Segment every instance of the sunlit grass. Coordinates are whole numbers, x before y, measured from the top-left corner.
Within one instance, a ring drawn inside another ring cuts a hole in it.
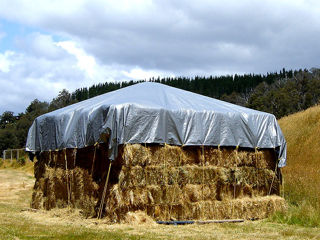
[[[320,106],[316,106],[303,111],[278,120],[287,141],[288,146],[287,165],[283,170],[285,191],[285,197],[288,201],[289,205],[288,213],[275,215],[273,219],[290,224],[298,224],[306,226],[320,226]]]
[[[4,159],[0,158],[0,169],[15,169],[27,172],[33,174],[34,170],[34,163],[30,161],[27,157],[28,156],[23,156],[23,157],[18,160],[18,161],[15,159],[10,159],[2,160]]]

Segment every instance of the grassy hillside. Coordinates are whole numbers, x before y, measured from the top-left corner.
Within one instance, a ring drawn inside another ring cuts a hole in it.
[[[287,141],[288,149],[287,166],[283,170],[285,185],[285,196],[290,204],[290,208],[289,212],[286,216],[282,216],[282,220],[286,221],[289,223],[300,223],[304,225],[319,226],[320,224],[320,105],[318,105],[301,112],[285,117],[279,120],[279,123]]]

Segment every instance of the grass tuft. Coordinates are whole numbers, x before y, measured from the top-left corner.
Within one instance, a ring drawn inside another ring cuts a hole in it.
[[[320,225],[320,215],[317,207],[312,206],[308,201],[300,203],[297,205],[289,204],[289,207],[287,212],[277,212],[269,219],[272,221],[280,223],[294,225],[298,225],[306,227],[319,227]]]

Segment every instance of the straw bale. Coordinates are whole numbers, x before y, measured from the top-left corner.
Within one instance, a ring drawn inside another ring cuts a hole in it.
[[[149,202],[148,196],[148,192],[143,188],[139,187],[126,189],[127,190],[119,190],[118,184],[114,185],[110,191],[109,198],[108,196],[107,202],[111,209],[114,207],[132,206],[136,206],[145,205]]]
[[[205,165],[210,165],[222,167],[237,167],[246,166],[259,168],[263,168],[274,169],[275,167],[275,156],[273,150],[268,149],[264,149],[260,151],[254,151],[247,149],[237,149],[229,147],[224,147],[219,149],[214,147],[204,147],[204,153],[199,147],[198,151],[199,159],[204,157],[205,161]]]
[[[124,146],[123,147],[123,155],[122,157],[125,165],[130,166],[135,166],[137,165],[144,166],[150,163],[151,159],[151,152],[150,148],[143,146],[140,144],[128,144]]]
[[[206,165],[210,165],[222,167],[230,167],[249,166],[259,168],[275,169],[275,154],[273,149],[264,149],[255,151],[250,149],[237,149],[233,147],[223,147],[219,148],[212,146],[186,147],[166,145],[152,145],[132,144],[128,144],[123,146],[122,155],[125,165],[131,165],[133,166],[138,165],[142,166],[153,165],[180,166],[189,164]]]
[[[178,202],[184,201],[184,196],[181,188],[177,185],[166,185],[162,186],[154,185],[149,185],[146,187],[135,187],[129,188],[125,190],[119,190],[119,186],[116,184],[111,188],[108,203],[114,206],[138,206],[150,204],[170,204]]]
[[[79,208],[84,210],[84,212],[89,212],[93,213],[97,200],[97,195],[98,185],[92,181],[91,177],[88,175],[87,171],[79,168],[74,168],[76,169],[66,171],[66,170],[60,168],[54,169],[55,168],[46,167],[43,178],[37,179],[35,184],[33,193],[31,206],[35,208],[44,208],[48,210],[57,207],[62,208],[67,206],[68,201],[67,178],[71,187],[71,202],[72,206]]]
[[[191,164],[198,160],[194,158],[195,156],[194,154],[190,154],[190,151],[184,150],[184,148],[177,146],[166,145],[164,146],[152,146],[152,156],[150,164],[153,165],[163,164],[169,166],[178,166],[182,165]]]
[[[170,208],[172,206],[164,205],[149,206],[147,210],[148,215],[150,215],[156,220],[169,220],[173,218],[180,220],[200,220],[223,219],[233,219],[237,218],[252,219],[260,219],[265,218],[271,215],[276,211],[285,211],[287,207],[285,200],[283,198],[275,196],[267,196],[264,197],[236,199],[227,201],[203,201],[191,203],[173,204],[170,212]]]
[[[217,199],[216,196],[216,184],[208,184],[204,185],[194,184],[188,184],[184,186],[182,190],[183,194],[183,198],[184,202],[197,202],[203,200],[213,200]]]
[[[143,211],[136,211],[134,212],[127,212],[124,219],[123,223],[129,224],[132,225],[142,225],[140,224],[147,225],[154,225],[156,224],[154,220]]]
[[[132,167],[123,166],[121,169],[121,171],[119,174],[119,182],[120,186],[124,189],[129,187],[132,186],[140,186],[142,187],[146,185],[146,181],[145,170],[144,168],[140,166],[136,166]]]
[[[252,167],[222,168],[224,167],[208,166],[188,165],[177,167],[173,167],[155,166],[156,165],[144,167],[136,166],[131,168],[123,167],[119,175],[119,183],[123,189],[132,186],[161,185],[168,185],[177,184],[181,185],[192,184],[202,184],[204,183],[209,184],[218,182],[222,184],[228,183],[229,184],[242,184],[248,184],[253,187],[266,186],[270,185],[274,176],[274,172],[272,170],[264,169],[259,169]],[[275,179],[276,183],[278,181],[276,177]]]
[[[137,211],[142,214],[146,213],[157,220],[220,219],[241,217],[246,218],[266,216],[277,208],[276,204],[283,206],[283,200],[266,197],[271,189],[271,194],[279,194],[280,179],[275,173],[275,158],[274,151],[265,149],[256,151],[242,148],[201,146],[185,147],[165,145],[145,144],[130,144],[120,146],[118,158],[113,162],[105,202],[105,211],[104,215],[112,221],[121,221],[134,222],[138,220],[130,214]],[[71,149],[41,153],[40,158],[35,165],[35,172],[36,180],[32,200],[32,207],[48,209],[66,207],[68,203],[68,196],[67,181],[71,190],[71,207],[79,208],[86,217],[95,215],[102,195],[108,169],[107,148],[106,144],[99,145],[77,150]]]
[[[152,204],[158,204],[162,202],[162,196],[163,192],[160,186],[158,185],[148,185],[146,188],[146,189],[148,192],[149,203]]]
[[[199,161],[196,153],[193,149],[189,147],[183,148],[180,146],[163,145],[165,146],[157,145],[152,145],[132,144],[128,144],[123,146],[122,152],[123,156],[122,157],[125,165],[134,166],[138,165],[142,166],[153,165],[179,166],[180,165],[192,164]]]
[[[32,194],[31,208],[38,209],[42,208],[43,206],[43,199],[44,201],[43,195],[43,191],[42,191],[38,189],[36,190],[34,190]]]

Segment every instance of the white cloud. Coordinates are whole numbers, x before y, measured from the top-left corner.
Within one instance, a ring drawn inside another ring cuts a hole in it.
[[[73,66],[74,68],[78,68],[84,71],[85,71],[88,76],[88,77],[93,79],[98,73],[98,68],[99,68],[96,62],[94,57],[87,54],[86,54],[84,50],[79,47],[76,46],[74,42],[70,41],[65,41],[63,42],[59,42],[58,41],[57,46],[61,47],[69,53],[75,56],[77,60],[77,66]]]
[[[38,33],[32,33],[22,39],[16,39],[19,47],[19,52],[9,51],[0,54],[0,88],[3,89],[0,98],[0,112],[7,110],[18,112],[24,111],[31,101],[36,98],[48,101],[57,96],[58,92],[65,88],[71,91],[86,86],[107,81],[112,81],[135,80],[146,79],[152,76],[165,76],[166,74],[158,71],[144,70],[138,67],[132,68],[129,66],[113,64],[109,65],[105,65],[98,61],[92,56],[86,53],[76,42],[70,41],[53,41],[51,36]]]
[[[36,33],[22,34],[15,41],[16,50],[10,56],[5,51],[0,54],[0,88],[9,81],[26,86],[23,90],[29,94],[25,101],[31,100],[32,96],[49,100],[57,94],[63,87],[71,91],[78,87],[89,86],[97,82],[147,79],[153,76],[182,76],[242,73],[249,72],[264,73],[284,68],[310,68],[318,65],[320,50],[318,42],[320,35],[320,2],[313,0],[298,0],[268,1],[252,0],[203,1],[179,0],[175,1],[161,0],[122,0],[116,1],[94,0],[90,1],[80,0],[59,1],[39,0],[32,1],[24,0],[1,0],[0,5],[0,18],[27,25],[40,30]],[[7,105],[1,104],[0,111]],[[0,104],[4,98],[0,96]]]
[[[303,0],[289,1],[262,1],[258,0],[250,1],[246,0],[242,1],[231,0],[225,1],[184,1],[136,0],[106,1],[100,0],[86,1],[82,0],[58,1],[33,1],[32,5],[28,0],[2,0],[0,7],[0,17],[37,27],[65,37],[74,42],[90,56],[106,65],[120,65],[129,66],[133,69],[137,66],[145,71],[155,70],[163,72],[176,72],[188,74],[194,71],[201,71],[209,74],[213,72],[224,72],[228,67],[231,71],[258,72],[265,72],[280,69],[284,66],[295,68],[300,67],[311,67],[320,52],[318,48],[313,51],[320,33],[320,5],[318,1]]]
[[[14,54],[15,53],[11,51],[7,51],[2,54],[0,52],[0,72],[8,73],[10,70],[10,69],[14,64],[14,63],[11,59],[11,58]]]

